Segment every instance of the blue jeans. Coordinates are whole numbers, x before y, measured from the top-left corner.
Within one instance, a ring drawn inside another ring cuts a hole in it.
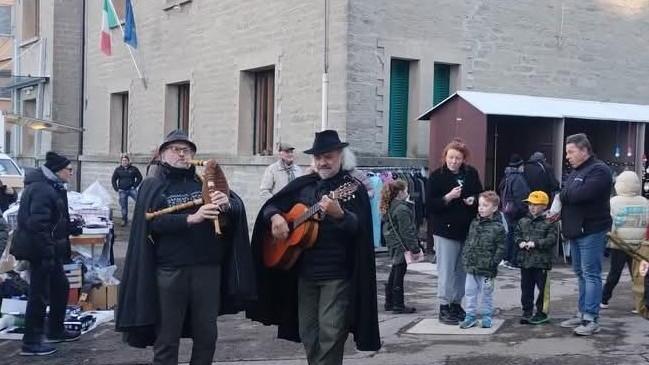
[[[606,231],[603,231],[578,238],[570,241],[571,245],[572,266],[578,280],[579,292],[578,309],[584,320],[593,321],[597,321],[599,314],[600,305],[602,298],[602,264],[606,241]]]
[[[128,190],[120,190],[118,191],[119,195],[119,203],[121,207],[121,212],[123,220],[127,220],[128,212],[128,198],[131,197],[135,202],[137,198],[137,190],[134,188],[132,188]]]
[[[467,272],[465,286],[465,300],[466,308],[465,308],[467,315],[476,316],[478,305],[479,296],[480,298],[480,306],[482,317],[490,317],[493,312],[493,295],[495,279],[484,276],[469,274]]]

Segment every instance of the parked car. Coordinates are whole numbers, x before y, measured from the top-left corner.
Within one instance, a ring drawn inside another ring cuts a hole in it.
[[[9,188],[11,188],[17,191],[22,190],[24,181],[24,172],[18,165],[10,156],[6,154],[0,153],[0,181]]]

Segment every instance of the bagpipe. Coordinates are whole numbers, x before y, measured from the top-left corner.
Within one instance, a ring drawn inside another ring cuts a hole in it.
[[[199,206],[211,201],[210,194],[216,191],[220,191],[229,196],[229,186],[224,173],[219,164],[214,160],[192,160],[188,162],[192,165],[203,167],[202,174],[198,175],[202,182],[202,197],[185,203],[165,208],[155,211],[145,213],[145,219],[149,220],[162,215],[172,213]],[[221,228],[218,217],[214,221],[215,232],[219,235],[222,234]]]

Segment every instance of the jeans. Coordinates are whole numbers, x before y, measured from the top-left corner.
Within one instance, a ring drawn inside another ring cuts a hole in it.
[[[571,252],[573,269],[578,279],[579,291],[578,309],[582,315],[584,320],[591,321],[595,321],[598,319],[601,300],[602,298],[602,277],[601,279],[603,257],[606,243],[606,231],[590,234],[586,236],[571,240]]]
[[[460,304],[465,293],[465,274],[462,263],[462,256],[463,242],[450,239],[435,235],[434,240],[436,251],[438,275],[438,291],[437,295],[440,305]]]
[[[186,317],[190,317],[191,335],[193,343],[190,364],[195,365],[201,364],[206,365],[212,364],[217,336],[217,319],[219,311],[220,300],[221,268],[217,266],[189,266],[176,268],[158,268],[156,276],[159,295],[160,319],[157,330],[157,336],[154,346],[153,365],[178,365],[178,357],[179,343],[183,330]]]
[[[480,307],[482,316],[490,317],[493,312],[493,295],[495,279],[479,275],[467,274],[466,276],[465,291],[465,302],[466,306],[465,310],[468,315],[476,316],[478,308],[478,302],[480,297]]]
[[[345,344],[349,331],[349,318],[351,302],[350,281],[345,279],[327,280],[316,281],[299,278],[298,285],[298,317],[300,338],[305,348],[309,365],[335,365],[342,364]]]
[[[614,290],[619,281],[620,277],[626,263],[628,267],[630,274],[633,275],[632,270],[632,258],[623,251],[618,249],[611,249],[610,260],[610,270],[607,276],[602,295],[602,303],[607,304],[611,298]]]
[[[137,190],[134,188],[132,188],[128,190],[120,190],[118,191],[119,195],[119,203],[121,208],[121,212],[123,220],[127,220],[128,214],[128,198],[131,197],[135,202],[137,198]]]
[[[44,333],[46,311],[46,307],[49,302],[50,309],[47,326],[47,334],[54,337],[60,335],[64,330],[64,325],[65,313],[69,289],[69,283],[64,271],[62,263],[56,261],[52,266],[44,267],[40,261],[30,261],[30,279],[29,296],[25,316],[25,333],[23,339],[23,344],[37,344],[42,342]]]

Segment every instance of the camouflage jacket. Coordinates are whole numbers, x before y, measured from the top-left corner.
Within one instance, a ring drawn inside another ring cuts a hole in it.
[[[514,231],[514,243],[517,247],[523,241],[532,241],[536,244],[534,248],[526,249],[520,249],[518,252],[518,262],[521,268],[535,268],[548,270],[552,268],[553,249],[557,241],[557,228],[556,224],[549,221],[542,215],[535,217],[528,213],[528,215],[520,219]]]
[[[477,217],[471,223],[463,251],[463,263],[465,271],[470,274],[483,276],[492,278],[496,276],[498,265],[503,258],[505,253],[505,248],[506,232],[499,215],[495,215],[496,218],[485,218]]]

